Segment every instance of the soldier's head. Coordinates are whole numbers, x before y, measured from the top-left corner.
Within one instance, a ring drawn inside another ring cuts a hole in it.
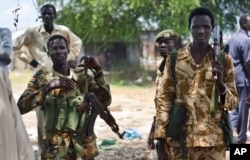
[[[46,4],[42,6],[40,10],[42,19],[44,24],[52,24],[54,20],[56,17],[56,11],[55,7],[51,4]]]
[[[53,64],[53,65],[62,64],[66,63],[67,61],[67,56],[69,53],[69,49],[68,44],[66,38],[61,35],[53,35],[48,39],[47,44],[48,52],[47,52],[49,57],[51,57]]]
[[[250,14],[244,14],[240,17],[239,21],[240,27],[247,32],[250,31]]]
[[[156,42],[157,48],[161,55],[161,56],[165,57],[171,52],[172,52],[176,50],[177,39],[177,35],[175,31],[170,29],[166,30],[164,30],[158,33],[155,40]]]
[[[205,15],[209,17],[210,19],[211,24],[212,28],[215,26],[215,21],[213,13],[208,9],[204,7],[197,7],[199,8],[195,8],[194,11],[193,9],[189,16],[188,21],[188,28],[190,29],[192,21],[192,19],[194,16]]]
[[[191,11],[188,21],[188,27],[192,35],[193,41],[193,43],[197,43],[199,45],[208,44],[209,42],[210,36],[212,32],[215,25],[215,22],[214,17],[212,13],[209,9],[202,7],[198,7]]]

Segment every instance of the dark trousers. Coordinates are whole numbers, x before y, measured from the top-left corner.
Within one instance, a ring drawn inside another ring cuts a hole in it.
[[[165,146],[160,145],[158,141],[156,144],[156,148],[158,159],[159,160],[168,160],[169,158],[168,157],[168,153],[167,152],[169,151],[169,147],[166,142],[164,145]]]
[[[249,110],[249,105],[246,104],[246,98],[250,93],[250,87],[248,86],[246,87],[237,87],[237,89],[239,96],[239,102],[237,108],[232,111],[230,115],[231,121],[233,128],[235,128],[238,134],[237,141],[237,143],[245,143],[247,140],[247,129]]]

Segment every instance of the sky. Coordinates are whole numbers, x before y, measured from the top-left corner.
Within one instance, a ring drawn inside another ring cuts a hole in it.
[[[21,30],[41,24],[42,23],[38,20],[37,22],[36,20],[39,14],[36,8],[37,8],[36,0],[8,0],[3,3],[1,3],[0,8],[0,27],[4,27],[8,28],[13,32]],[[14,25],[15,14],[12,11],[16,9],[16,8],[20,7],[20,9],[17,13],[19,14],[19,19],[18,17],[19,22],[17,24],[17,29]]]

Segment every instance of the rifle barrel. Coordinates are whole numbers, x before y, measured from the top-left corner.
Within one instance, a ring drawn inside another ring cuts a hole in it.
[[[220,48],[220,28],[217,24],[214,28],[213,33],[213,38],[214,44],[213,42],[214,46],[214,60],[217,61],[218,61],[218,57]],[[214,78],[216,81],[217,77],[217,73],[215,73]]]

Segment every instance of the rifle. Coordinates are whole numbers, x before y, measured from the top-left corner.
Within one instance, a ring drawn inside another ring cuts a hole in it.
[[[224,143],[227,150],[229,150],[230,146],[233,142],[233,136],[232,129],[231,125],[228,111],[226,108],[222,108],[222,113],[220,123],[220,125],[219,125],[222,129],[224,136]],[[214,42],[214,57],[217,62],[218,60],[223,64],[221,65],[225,66],[225,57],[224,53],[220,53],[220,45],[222,42],[223,36],[222,38],[222,33],[220,30],[219,26],[215,26],[214,30],[214,34],[213,38]],[[211,104],[213,108],[210,109],[212,109],[211,112],[212,116],[216,116],[215,115],[218,105],[218,95],[219,97],[218,89],[216,84],[214,84],[212,96],[211,100]],[[224,101],[223,98],[222,101]]]
[[[214,60],[217,61],[218,61],[218,57],[220,50],[220,40],[221,40],[220,36],[221,38],[220,33],[220,29],[218,25],[217,24],[214,28],[213,34],[214,48]],[[215,80],[217,79],[217,75],[215,72],[214,78]]]
[[[112,131],[116,133],[120,139],[123,139],[123,137],[125,133],[125,131],[121,133],[119,131],[119,127],[116,122],[114,118],[111,114],[107,107],[102,104],[93,92],[87,92],[85,95],[85,101],[88,102],[90,108],[92,108],[94,112],[91,113],[95,114],[99,114],[102,119],[111,127]]]
[[[80,61],[80,59],[77,59],[77,68],[81,66],[84,67],[85,83],[85,87],[84,91],[85,97],[85,102],[89,103],[88,104],[88,107],[84,109],[87,109],[86,113],[86,117],[83,121],[82,117],[81,119],[83,112],[80,113],[80,117],[79,119],[77,128],[77,132],[82,132],[83,135],[89,137],[87,136],[92,136],[94,133],[94,126],[97,115],[99,114],[102,119],[111,127],[112,131],[116,133],[120,139],[123,139],[123,137],[125,133],[125,131],[122,133],[119,132],[119,127],[116,122],[114,118],[111,114],[107,107],[102,104],[93,92],[89,92],[88,90],[87,79],[88,75],[87,74],[88,69],[84,64],[82,65],[78,65],[78,64]],[[93,72],[93,71],[91,68],[90,70]],[[80,124],[84,124],[85,125],[80,125]],[[84,121],[85,119],[85,123]]]
[[[219,95],[218,88],[217,83],[216,85],[217,76],[217,72],[213,73],[214,75],[214,82],[212,90],[212,94],[211,98],[210,107],[211,116],[214,117],[215,117],[216,112],[218,107],[218,100],[217,100]],[[220,50],[220,30],[219,26],[216,25],[214,28],[213,35],[213,42],[214,40],[213,51],[214,61],[218,61],[218,58]]]

